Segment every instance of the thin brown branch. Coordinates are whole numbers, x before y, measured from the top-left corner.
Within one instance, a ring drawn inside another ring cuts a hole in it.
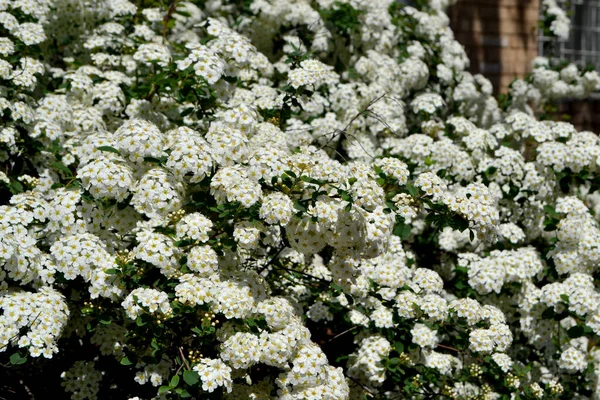
[[[165,16],[163,20],[163,26],[162,35],[166,40],[166,36],[168,31],[168,24],[172,17],[172,15],[175,11],[178,0],[173,0],[169,7]]]
[[[354,326],[338,334],[332,338],[327,341],[327,343],[329,343],[345,334],[350,332],[358,328],[358,326]]]
[[[368,387],[364,385],[354,378],[349,376],[347,376],[348,378],[361,387],[370,394],[373,395],[374,395],[373,391],[371,391]]]
[[[459,353],[462,353],[462,351],[456,348],[450,346],[439,344],[437,344],[437,347],[445,348],[446,349],[455,351]]]
[[[190,370],[192,369],[186,359],[183,353],[183,351],[182,347],[179,347],[178,349],[181,356],[184,364],[185,364],[189,371]]]

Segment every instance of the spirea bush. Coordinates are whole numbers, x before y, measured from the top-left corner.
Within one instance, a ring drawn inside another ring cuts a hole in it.
[[[5,398],[138,399],[493,399],[600,398],[600,227],[597,216],[600,209],[600,139],[592,132],[578,132],[571,124],[537,118],[538,105],[575,92],[582,97],[600,88],[599,74],[570,67],[557,72],[541,61],[530,78],[514,84],[509,97],[498,103],[487,78],[467,72],[469,61],[449,28],[445,0],[418,1],[408,7],[392,0],[222,0],[161,2],[150,0],[0,0],[0,197],[0,385]]]
[[[571,20],[565,9],[566,8],[570,7],[571,3],[563,0],[541,0],[542,15],[539,22],[539,27],[545,36],[554,37],[559,39],[565,41],[569,38],[569,33],[571,26]]]

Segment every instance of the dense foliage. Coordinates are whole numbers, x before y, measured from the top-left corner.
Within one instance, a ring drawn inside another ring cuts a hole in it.
[[[523,399],[600,397],[600,313],[599,138],[591,132],[578,132],[571,124],[536,118],[539,108],[565,95],[583,97],[600,87],[599,74],[572,66],[553,67],[540,58],[532,75],[515,83],[499,104],[487,79],[467,73],[468,58],[448,27],[447,0],[418,1],[408,7],[391,0],[221,0],[160,2],[155,0],[0,0],[0,188],[0,386],[6,398],[139,399],[217,398],[240,399]]]

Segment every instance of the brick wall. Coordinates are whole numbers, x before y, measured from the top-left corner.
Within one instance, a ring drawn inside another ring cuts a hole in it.
[[[531,61],[537,56],[537,27],[539,16],[539,0],[459,0],[449,11],[452,28],[458,41],[464,45],[471,62],[471,72],[482,74],[492,81],[496,92],[506,92],[508,85],[514,78],[521,77],[531,70]]]

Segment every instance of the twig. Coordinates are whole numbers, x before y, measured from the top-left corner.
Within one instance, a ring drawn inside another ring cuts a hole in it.
[[[348,378],[360,386],[370,394],[373,395],[375,394],[366,386],[361,383],[357,380],[352,377],[348,376],[347,376]]]
[[[189,370],[191,370],[192,369],[188,363],[183,353],[182,347],[179,347],[178,349],[182,358],[182,359],[184,363],[188,369]]]
[[[362,115],[368,111],[371,106],[383,98],[388,94],[384,92],[383,94],[376,98],[370,101],[364,109],[358,113],[348,122],[344,128],[340,130],[336,130],[319,136],[314,139],[317,139],[329,135],[333,135],[331,139],[321,147],[321,149],[326,146],[335,138],[335,134],[338,133],[347,134],[346,130],[347,131],[354,121],[355,121]]]
[[[167,33],[168,29],[168,24],[172,16],[176,9],[176,5],[178,1],[179,0],[174,0],[170,5],[165,16],[163,20],[163,27],[162,34],[163,38],[166,38]]]
[[[462,353],[462,351],[456,348],[450,346],[439,344],[437,344],[437,347],[445,348],[446,349],[455,351],[459,353]]]
[[[314,276],[304,272],[285,267],[281,266],[282,265],[277,265],[276,267],[287,271],[292,272],[298,273],[307,277],[313,279],[329,284],[330,282],[325,279]]]
[[[344,331],[339,334],[338,334],[326,342],[329,343],[341,336],[351,331],[352,331],[359,327],[358,326],[354,326]]]
[[[276,253],[269,261],[269,262],[262,267],[258,272],[259,275],[274,262],[277,256],[284,250],[285,246],[282,246]]]
[[[354,116],[346,125],[343,129],[339,129],[319,136],[313,139],[317,139],[331,135],[331,138],[318,149],[322,149],[328,146],[334,139],[339,138],[345,136],[349,138],[357,138],[348,132],[348,130],[353,123],[361,116],[365,114],[374,115],[376,114],[372,112],[369,109],[371,106],[386,96],[387,94],[385,91],[383,94],[376,98],[370,101],[365,108]],[[362,145],[359,140],[356,140],[359,145],[367,155],[374,159]],[[338,145],[335,146],[334,151],[339,154],[337,151],[337,146],[338,148],[340,142],[338,140]]]

